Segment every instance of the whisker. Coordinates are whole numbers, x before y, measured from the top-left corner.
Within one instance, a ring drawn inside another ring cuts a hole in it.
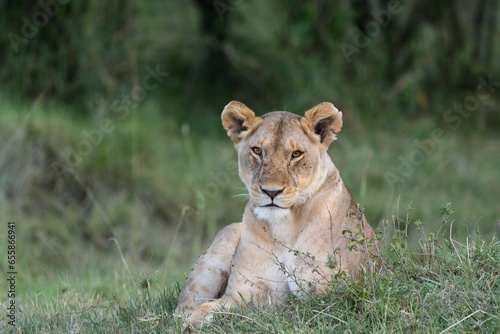
[[[245,187],[234,187],[234,189],[236,189],[242,192],[243,193],[237,194],[232,196],[233,198],[240,197],[244,199],[250,199],[250,194],[248,193],[248,189]]]
[[[240,197],[244,198],[245,199],[249,199],[250,197],[251,196],[247,193],[243,193],[241,194],[237,194],[232,196],[233,198]]]

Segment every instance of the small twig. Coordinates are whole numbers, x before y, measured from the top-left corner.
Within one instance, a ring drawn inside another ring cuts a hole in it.
[[[297,250],[291,248],[285,245],[281,242],[277,240],[274,241],[290,251],[298,253],[297,257],[300,259],[307,265],[313,269],[315,269],[317,273],[321,276],[322,279],[327,280],[328,280],[327,274],[326,274],[313,258],[310,254]]]
[[[408,272],[406,268],[406,266],[403,262],[403,260],[400,255],[398,251],[394,245],[391,245],[396,255],[397,256],[402,268],[403,268],[405,275],[409,283],[411,280],[409,276]]]
[[[333,218],[331,213],[328,207],[327,206],[328,215],[329,213],[330,226],[331,246],[333,259],[336,264],[337,260],[336,252],[337,250],[334,245],[333,230]],[[340,274],[342,270],[342,257],[339,251],[338,257],[339,257],[337,274]],[[330,268],[330,273],[332,273],[332,268]],[[339,238],[338,236],[336,240],[340,239]],[[325,201],[325,205],[326,207],[326,203]]]

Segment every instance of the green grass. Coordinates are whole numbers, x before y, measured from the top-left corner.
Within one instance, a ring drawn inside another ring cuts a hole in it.
[[[217,120],[211,119],[204,124],[182,123],[165,115],[164,110],[175,110],[179,107],[173,103],[160,106],[156,99],[148,99],[126,119],[120,121],[102,105],[95,107],[99,112],[92,118],[81,117],[59,105],[26,104],[2,95],[0,106],[0,209],[2,222],[16,221],[18,279],[16,283],[19,324],[27,332],[67,331],[84,332],[111,332],[179,330],[179,322],[170,315],[177,295],[174,281],[182,282],[184,276],[221,227],[241,219],[246,200],[235,195],[246,193],[235,169],[236,153]],[[415,149],[414,139],[427,139],[436,124],[422,120],[418,127],[402,126],[396,131],[366,123],[345,110],[345,125],[330,153],[352,193],[363,206],[372,226],[378,227],[411,203],[410,220],[420,219],[429,231],[437,231],[440,220],[436,214],[443,203],[453,202],[455,213],[451,237],[466,246],[457,252],[443,248],[443,267],[432,267],[437,274],[424,274],[428,269],[417,267],[413,278],[402,277],[402,266],[379,275],[382,282],[390,282],[390,275],[399,275],[393,288],[369,294],[362,298],[355,297],[358,289],[336,290],[322,303],[297,301],[272,311],[251,309],[243,311],[246,317],[234,316],[214,323],[213,331],[326,331],[330,328],[356,331],[357,326],[383,332],[410,326],[422,331],[425,326],[443,329],[480,308],[484,296],[492,297],[481,310],[491,314],[498,305],[498,285],[495,276],[485,269],[479,276],[473,276],[472,245],[466,239],[476,229],[489,240],[498,230],[497,190],[495,181],[498,177],[500,149],[495,135],[485,132],[481,137],[473,136],[470,130],[459,132],[447,130],[448,140],[438,146],[412,174],[392,191],[385,180],[386,171],[397,171],[399,155],[407,158]],[[82,131],[93,131],[105,117],[112,119],[114,127],[75,168],[59,177],[52,166],[54,162],[64,163],[65,147],[76,149],[84,138]],[[464,300],[438,317],[428,310],[425,288],[435,287],[436,304],[461,291],[468,278],[484,287],[492,287],[489,295],[482,287],[467,287],[476,300],[467,308]],[[462,323],[469,327],[488,319],[484,326],[499,326],[488,314],[479,312]],[[417,246],[420,235],[416,226],[410,226],[408,233],[409,245]],[[440,295],[436,284],[418,280],[419,275],[450,288]],[[498,243],[487,243],[489,253],[497,262]],[[1,313],[7,293],[5,284],[0,284]],[[0,248],[6,250],[6,230],[0,230]],[[148,276],[152,282],[150,290],[139,287]],[[259,319],[270,319],[271,326],[258,323]],[[1,260],[0,271],[6,273],[6,261]],[[342,304],[350,298],[354,300],[352,306]],[[390,306],[382,314],[381,304]],[[320,313],[331,304],[327,315]],[[413,289],[420,292],[402,296]],[[391,317],[399,321],[393,328]],[[448,224],[443,232],[450,236]],[[6,325],[2,316],[0,326]]]
[[[406,248],[407,236],[403,230],[399,233],[382,232],[381,237],[390,244],[387,254],[382,256],[383,264],[372,276],[367,274],[362,282],[351,282],[345,279],[332,283],[330,292],[326,295],[304,300],[292,298],[290,302],[270,307],[247,304],[234,309],[217,311],[213,323],[204,326],[200,331],[214,333],[327,333],[331,332],[364,333],[399,333],[403,332],[422,333],[496,333],[500,328],[500,241],[496,238],[485,240],[477,235],[468,237],[466,245],[438,235],[426,234],[420,224],[420,247]],[[115,286],[114,294],[102,295],[83,288],[67,287],[51,299],[47,300],[44,294],[33,295],[23,301],[17,315],[18,319],[17,329],[2,323],[8,333],[85,332],[108,333],[182,333],[182,322],[173,315],[180,286],[171,283],[165,288],[157,285],[153,276],[143,276],[137,281],[124,274],[122,286]],[[393,228],[399,222],[404,228],[412,222],[402,219],[394,221]],[[447,224],[449,216],[445,210],[443,223]]]

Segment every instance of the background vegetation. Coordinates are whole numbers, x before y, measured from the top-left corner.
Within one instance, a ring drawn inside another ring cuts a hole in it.
[[[69,329],[73,313],[93,317],[93,312],[106,305],[118,312],[136,311],[149,302],[175,304],[175,286],[221,227],[240,218],[246,201],[234,196],[245,192],[235,167],[236,155],[220,124],[220,111],[231,100],[241,100],[259,114],[272,110],[288,110],[300,114],[321,101],[332,101],[344,114],[344,127],[330,152],[355,198],[365,207],[366,216],[374,228],[411,206],[408,222],[419,218],[430,232],[440,228],[439,207],[452,201],[455,214],[443,233],[466,245],[475,230],[488,242],[499,229],[498,191],[500,163],[500,92],[499,5],[497,0],[395,1],[228,1],[169,1],[95,0],[5,2],[0,3],[0,220],[16,222],[19,319],[28,332],[32,316],[40,324],[50,323],[58,312]],[[498,271],[492,271],[490,294],[484,292],[498,308]],[[6,284],[0,285],[0,328],[5,324]],[[421,235],[412,223],[407,233],[411,244],[417,245]],[[171,311],[171,305],[138,314],[138,318]],[[498,266],[498,247],[491,247],[487,253],[495,260],[488,265]],[[6,249],[7,228],[0,230],[0,248]],[[148,298],[131,307],[136,294]],[[454,316],[468,316],[465,307]],[[6,260],[1,260],[1,272],[6,272]],[[445,329],[447,321],[434,328]]]

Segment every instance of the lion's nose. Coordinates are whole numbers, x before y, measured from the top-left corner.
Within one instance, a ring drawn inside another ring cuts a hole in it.
[[[276,196],[283,192],[284,188],[283,188],[279,190],[267,190],[261,187],[261,190],[266,194],[273,200]]]

